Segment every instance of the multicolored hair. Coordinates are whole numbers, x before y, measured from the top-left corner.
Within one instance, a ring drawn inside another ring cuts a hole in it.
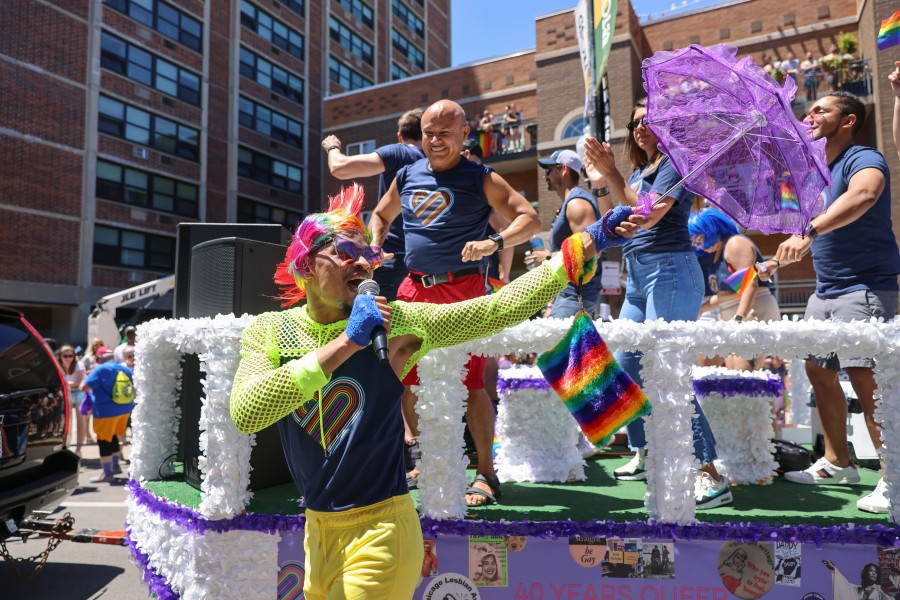
[[[347,187],[341,189],[338,195],[329,198],[329,207],[327,212],[310,214],[298,225],[284,259],[276,268],[274,280],[281,290],[280,298],[283,307],[292,306],[306,297],[305,280],[311,277],[312,273],[308,259],[310,253],[337,236],[363,235],[368,243],[372,241],[372,235],[358,215],[363,205],[364,190],[361,185],[354,183]]]

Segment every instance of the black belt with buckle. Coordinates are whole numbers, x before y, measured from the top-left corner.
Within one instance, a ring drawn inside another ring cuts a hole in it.
[[[409,271],[409,275],[412,280],[423,285],[423,287],[428,288],[441,284],[448,283],[465,276],[473,275],[482,273],[480,267],[472,267],[451,272],[435,274],[420,274]]]

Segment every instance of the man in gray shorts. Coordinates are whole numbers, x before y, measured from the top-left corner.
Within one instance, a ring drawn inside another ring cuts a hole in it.
[[[834,92],[817,100],[807,114],[806,120],[811,123],[815,139],[826,138],[826,153],[833,181],[832,186],[825,189],[825,212],[813,219],[807,237],[790,237],[780,245],[772,262],[776,267],[798,261],[811,249],[816,275],[816,291],[807,304],[806,318],[836,321],[868,320],[872,317],[891,319],[897,311],[900,253],[892,230],[890,176],[884,157],[875,149],[854,145],[852,137],[863,125],[865,107],[854,95],[844,92]],[[832,353],[825,357],[812,357],[806,361],[806,371],[814,391],[825,443],[825,455],[809,469],[785,473],[785,480],[803,484],[853,484],[859,481],[859,474],[850,460],[847,438],[847,404],[837,373],[843,367],[863,408],[869,432],[875,446],[881,447],[880,431],[874,420],[876,382],[871,358],[840,357]],[[889,513],[886,484],[882,478],[875,490],[857,502],[859,510],[876,513]]]

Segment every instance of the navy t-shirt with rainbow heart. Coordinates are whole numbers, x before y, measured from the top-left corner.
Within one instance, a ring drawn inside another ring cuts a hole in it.
[[[336,369],[321,393],[321,416],[318,395],[277,422],[288,465],[295,483],[311,509],[323,512],[342,511],[373,504],[408,492],[403,452],[404,432],[400,403],[403,386],[390,366],[379,363],[371,346],[357,353]],[[360,478],[359,473],[366,473],[366,477]]]
[[[493,170],[462,157],[455,167],[447,171],[433,172],[426,158],[405,167],[397,173],[396,180],[400,196],[406,241],[406,266],[411,271],[427,274],[445,273],[473,267],[474,263],[462,261],[461,251],[467,242],[485,239],[491,208],[484,194],[484,179]]]

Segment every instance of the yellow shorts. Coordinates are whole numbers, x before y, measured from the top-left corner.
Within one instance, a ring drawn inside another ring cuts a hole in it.
[[[412,599],[422,566],[424,555],[421,525],[410,494],[388,499],[376,504],[340,512],[319,512],[307,509],[304,546],[306,575],[303,594],[307,600],[405,600]]]
[[[112,442],[114,436],[118,436],[119,440],[123,442],[130,414],[126,413],[115,417],[93,418],[93,428],[98,440],[108,442]]]

